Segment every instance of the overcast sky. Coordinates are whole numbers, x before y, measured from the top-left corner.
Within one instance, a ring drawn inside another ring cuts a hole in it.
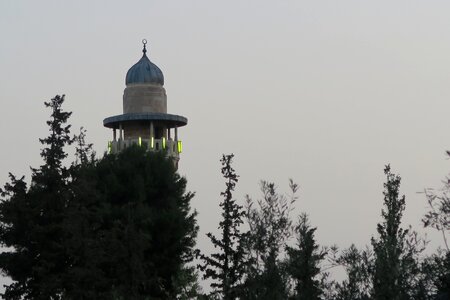
[[[149,58],[164,72],[169,113],[186,116],[190,123],[179,131],[184,145],[179,172],[187,178],[189,189],[197,193],[192,206],[197,210],[200,229],[198,245],[207,249],[209,245],[203,234],[218,227],[220,192],[224,189],[219,160],[222,153],[236,153],[235,167],[240,179],[235,196],[243,203],[245,193],[259,198],[259,179],[274,181],[282,192],[288,192],[288,179],[292,177],[301,187],[295,213],[303,211],[309,214],[321,244],[347,247],[353,242],[359,246],[368,245],[380,219],[385,164],[390,163],[394,172],[402,176],[401,190],[407,197],[404,225],[412,224],[419,232],[428,232],[432,248],[442,245],[441,237],[433,232],[421,229],[421,219],[426,208],[425,196],[417,193],[428,187],[439,187],[450,169],[450,161],[445,158],[445,150],[450,149],[450,17],[450,2],[442,0],[312,1],[147,1],[22,1],[0,0],[0,97],[1,111],[0,184],[5,183],[9,172],[30,177],[29,166],[37,167],[41,164],[39,138],[47,135],[46,121],[50,113],[42,104],[57,94],[66,94],[66,109],[74,112],[71,121],[75,129],[83,125],[100,156],[113,134],[101,125],[105,117],[122,113],[122,100],[126,72],[142,55],[142,38],[149,40]]]

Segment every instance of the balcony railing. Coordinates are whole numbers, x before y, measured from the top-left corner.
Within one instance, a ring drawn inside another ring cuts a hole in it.
[[[168,156],[175,157],[179,157],[179,155],[182,151],[182,142],[179,140],[165,139],[167,138],[157,139],[153,138],[145,139],[140,137],[133,139],[120,139],[113,141],[108,142],[108,153],[117,153],[133,145],[144,147],[150,151],[166,151]]]

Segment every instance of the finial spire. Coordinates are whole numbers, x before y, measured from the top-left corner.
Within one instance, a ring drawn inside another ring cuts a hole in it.
[[[143,52],[145,56],[147,51],[146,48],[147,40],[145,39],[142,40],[143,46]]]

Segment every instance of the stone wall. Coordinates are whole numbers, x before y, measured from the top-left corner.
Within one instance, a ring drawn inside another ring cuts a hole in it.
[[[126,87],[124,91],[123,100],[123,113],[141,113],[146,112],[167,113],[167,98],[165,88],[157,84],[133,84]]]

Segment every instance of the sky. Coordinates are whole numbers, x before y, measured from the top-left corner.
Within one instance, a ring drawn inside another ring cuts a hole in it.
[[[440,188],[450,169],[444,150],[450,150],[450,100],[450,2],[434,0],[321,1],[211,0],[174,1],[50,1],[0,0],[0,127],[2,135],[0,150],[0,184],[6,183],[9,172],[30,178],[30,167],[41,166],[39,138],[49,134],[45,122],[50,116],[43,103],[58,94],[66,94],[65,108],[73,113],[71,121],[75,133],[81,125],[88,130],[88,140],[93,143],[99,157],[103,154],[113,133],[101,125],[104,118],[122,113],[122,100],[126,72],[142,55],[142,38],[148,39],[148,56],[164,73],[169,113],[186,116],[190,123],[178,131],[183,144],[179,172],[188,179],[188,190],[197,192],[191,206],[198,211],[199,236],[197,245],[209,252],[211,246],[205,236],[206,232],[218,232],[220,194],[225,185],[220,173],[221,154],[235,153],[234,167],[240,176],[235,196],[243,205],[246,194],[258,200],[260,179],[275,182],[280,192],[288,194],[288,181],[291,177],[300,187],[293,218],[301,212],[308,213],[320,244],[347,247],[354,243],[360,247],[370,244],[370,238],[375,235],[383,200],[384,165],[390,163],[393,171],[402,177],[401,193],[406,195],[406,209],[402,224],[429,236],[431,249],[444,245],[440,234],[422,228],[421,220],[427,208],[423,188]]]

